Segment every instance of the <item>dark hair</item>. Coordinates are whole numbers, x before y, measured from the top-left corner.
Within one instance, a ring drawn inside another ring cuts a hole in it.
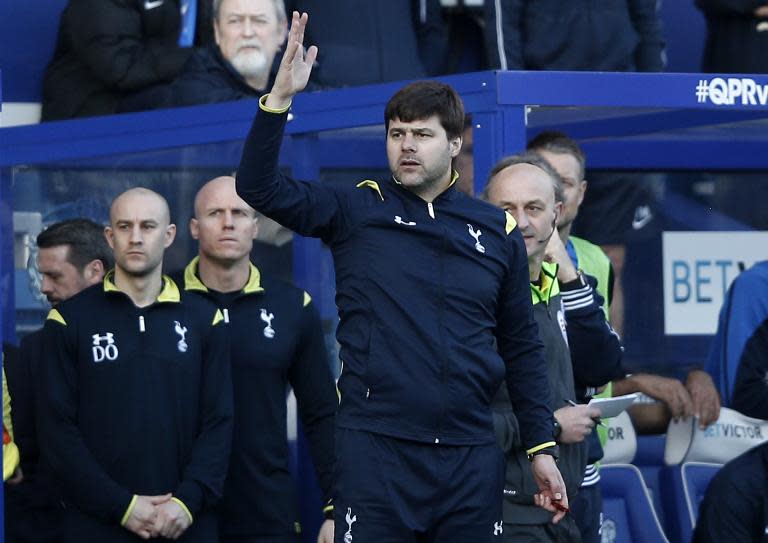
[[[544,150],[556,154],[568,154],[574,157],[579,164],[580,169],[578,182],[585,179],[585,168],[586,158],[583,151],[576,141],[562,132],[556,131],[546,131],[539,134],[528,142],[526,149],[532,151]]]
[[[404,122],[410,122],[426,119],[436,114],[449,139],[450,140],[461,136],[464,126],[464,109],[462,101],[457,92],[449,85],[435,81],[417,81],[402,88],[390,99],[385,108],[385,127],[388,132],[390,121],[396,118]]]
[[[99,260],[103,263],[105,271],[113,266],[113,254],[106,240],[104,233],[104,227],[88,219],[78,218],[54,223],[41,232],[37,237],[37,247],[43,249],[61,246],[69,246],[67,261],[81,271],[93,260]]]
[[[512,155],[503,158],[496,163],[490,172],[488,180],[481,196],[483,200],[488,201],[489,190],[495,177],[503,170],[513,165],[526,164],[532,165],[544,171],[552,182],[555,198],[555,202],[564,202],[563,186],[561,177],[548,162],[539,155],[533,152],[525,152],[524,154]]]

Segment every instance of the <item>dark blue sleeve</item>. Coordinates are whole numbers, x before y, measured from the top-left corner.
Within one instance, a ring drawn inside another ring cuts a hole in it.
[[[706,368],[719,390],[724,407],[733,407],[736,374],[748,342],[768,316],[768,262],[762,262],[755,265],[738,276],[729,289],[720,312],[717,331],[712,344]]]
[[[665,67],[665,43],[662,33],[662,22],[658,8],[659,2],[655,0],[629,0],[629,7],[632,23],[639,37],[639,41],[635,54],[636,70],[644,72],[656,72],[663,71]]]
[[[712,481],[700,506],[692,543],[751,542],[764,541],[766,520],[764,506],[766,495],[766,464],[763,458],[768,445],[761,445],[730,462],[721,469]]]
[[[589,285],[569,290],[561,291],[567,326],[568,343],[573,367],[575,384],[577,388],[602,386],[615,379],[624,377],[625,373],[622,367],[622,347],[618,336],[607,321],[602,307],[603,299],[594,288],[596,281],[592,276],[585,276]]]
[[[518,228],[513,228],[508,237],[508,275],[503,280],[497,315],[497,337],[499,353],[506,364],[506,382],[511,403],[520,428],[522,445],[528,450],[548,442],[552,442],[553,415],[549,407],[551,396],[543,347],[533,315],[526,250]]]
[[[329,356],[325,344],[320,318],[313,304],[310,302],[302,308],[301,329],[297,348],[289,373],[289,380],[296,396],[298,410],[310,448],[312,459],[324,497],[324,503],[328,502],[332,496],[333,468],[335,458],[334,451],[334,417],[339,402],[329,364]]]
[[[507,70],[524,70],[523,22],[524,0],[488,0],[484,2],[485,16],[485,41],[489,68]]]
[[[255,118],[250,132],[246,140],[236,179],[237,193],[251,206],[282,225],[304,236],[319,237],[328,244],[342,237],[349,229],[349,193],[325,185],[294,180],[279,172],[278,159],[288,113],[275,113],[260,109]]]
[[[444,73],[448,41],[447,40],[447,30],[443,18],[440,0],[413,0],[413,7],[416,11],[414,19],[414,23],[421,61],[428,76],[434,76]]]
[[[220,323],[211,327],[204,344],[202,365],[203,371],[199,402],[200,420],[200,428],[193,444],[189,462],[185,466],[181,481],[174,491],[174,496],[182,501],[193,515],[204,509],[210,509],[222,495],[230,457],[233,420],[233,404],[230,353],[230,345],[227,328]]]
[[[736,373],[733,395],[732,407],[747,416],[764,420],[768,420],[768,319],[761,326],[756,329],[753,335],[747,342]]]

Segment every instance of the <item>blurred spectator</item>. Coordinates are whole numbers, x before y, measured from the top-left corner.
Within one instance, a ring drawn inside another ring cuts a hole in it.
[[[723,405],[730,407],[750,417],[768,420],[768,261],[762,261],[740,274],[732,284],[724,301],[719,318],[718,329],[712,345],[707,370],[713,376],[722,398]]]
[[[45,341],[41,329],[25,336],[16,355],[7,357],[4,367],[7,373],[8,386],[13,398],[13,419],[16,441],[22,454],[21,467],[25,475],[22,483],[5,491],[5,519],[6,541],[45,543],[56,543],[60,541],[63,520],[60,496],[47,465],[41,461],[41,446],[37,437],[40,396],[37,387],[40,380]],[[37,236],[36,242],[38,249],[36,265],[41,277],[40,290],[51,305],[55,306],[86,288],[101,281],[104,274],[113,264],[112,253],[106,240],[103,226],[86,219],[75,218],[52,224]]]
[[[564,187],[563,213],[559,216],[558,227],[560,235],[577,266],[598,279],[597,290],[607,302],[606,311],[612,323],[616,316],[613,304],[621,290],[615,289],[612,265],[600,248],[589,241],[571,234],[571,229],[576,218],[580,216],[580,209],[588,186],[585,169],[586,157],[577,142],[560,132],[543,132],[528,143],[528,149],[536,152],[548,161],[563,179]],[[701,426],[705,427],[716,421],[719,415],[720,403],[712,381],[708,374],[700,369],[693,369],[688,373],[685,385],[676,379],[645,373],[637,373],[613,382],[613,394],[617,396],[637,392],[644,394],[662,403],[636,405],[628,410],[639,433],[664,433],[671,417],[677,418],[696,415]],[[595,216],[596,230],[601,231],[612,226],[605,222],[605,217],[611,214],[610,208],[606,208],[602,222]],[[626,195],[621,190],[618,195]]]
[[[465,115],[463,131],[462,132],[462,146],[460,151],[454,160],[454,168],[459,174],[456,184],[456,188],[469,196],[474,196],[474,171],[473,148],[473,129],[472,120],[470,115]]]
[[[18,447],[14,441],[14,437],[11,416],[11,399],[7,389],[4,369],[2,371],[2,396],[3,418],[2,434],[3,438],[3,481],[12,484],[17,484],[23,480],[23,475],[20,468],[20,461]]]
[[[768,443],[752,449],[725,465],[718,473],[710,484],[700,508],[692,543],[745,542],[759,543],[768,541]]]
[[[287,30],[285,9],[283,0],[213,0],[213,27],[215,42],[204,49],[196,50],[184,67],[182,73],[174,84],[167,105],[180,106],[228,101],[261,96],[270,88],[281,58],[275,56],[285,41]]]
[[[336,0],[332,2],[325,0],[287,0],[285,6],[288,13],[293,11],[308,12],[313,23],[307,30],[305,42],[317,45],[319,49],[316,67],[312,71],[313,82],[324,87],[336,87],[362,85],[396,80],[417,79],[442,73],[447,41],[439,0]]]
[[[605,71],[662,71],[665,63],[664,46],[656,0],[574,0],[566,2],[559,0],[499,0],[485,2],[486,18],[486,42],[490,68],[517,70],[582,70]]]
[[[201,20],[210,21],[210,0],[70,0],[61,17],[55,53],[46,70],[43,91],[42,121],[58,120],[148,109],[164,101],[168,92],[167,84],[177,76],[190,54],[193,43],[202,44],[209,38],[210,30],[197,31]]]
[[[707,36],[702,65],[702,72],[719,73],[768,73],[768,0],[696,0],[696,4],[706,17],[707,25]]]

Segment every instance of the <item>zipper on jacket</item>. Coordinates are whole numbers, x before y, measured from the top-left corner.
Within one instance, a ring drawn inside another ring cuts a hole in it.
[[[145,323],[144,316],[139,316],[139,329],[142,333],[146,331],[145,327]]]
[[[433,206],[432,202],[428,202],[427,204],[428,208],[428,212],[431,218],[435,219],[434,209]]]

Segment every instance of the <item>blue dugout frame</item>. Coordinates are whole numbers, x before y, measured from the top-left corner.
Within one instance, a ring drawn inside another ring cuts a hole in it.
[[[473,117],[475,188],[479,193],[491,167],[500,157],[523,149],[528,138],[547,128],[563,129],[581,142],[593,169],[638,170],[768,170],[768,75],[643,74],[572,72],[480,72],[440,78],[456,88]],[[84,166],[112,165],[120,154],[119,166],[172,167],[180,164],[173,151],[187,146],[244,140],[258,106],[255,100],[238,102],[200,106],[0,129],[0,284],[12,284],[13,260],[11,181],[11,168],[21,165]],[[294,103],[281,160],[298,178],[316,180],[323,168],[386,168],[383,130],[349,134],[334,131],[382,124],[385,103],[403,82],[301,94]],[[317,270],[324,252],[318,240],[297,237],[294,243],[295,282],[313,294],[324,317],[335,312],[332,296],[323,296],[330,278]],[[3,338],[14,340],[14,297],[12,288],[3,293],[0,320]],[[222,166],[236,164],[239,157],[232,154],[184,160],[183,167]],[[300,447],[299,473],[311,472],[305,448]],[[169,151],[142,157],[134,155],[152,151]],[[305,503],[317,499],[318,493],[306,496]],[[320,520],[308,524],[308,534]]]

